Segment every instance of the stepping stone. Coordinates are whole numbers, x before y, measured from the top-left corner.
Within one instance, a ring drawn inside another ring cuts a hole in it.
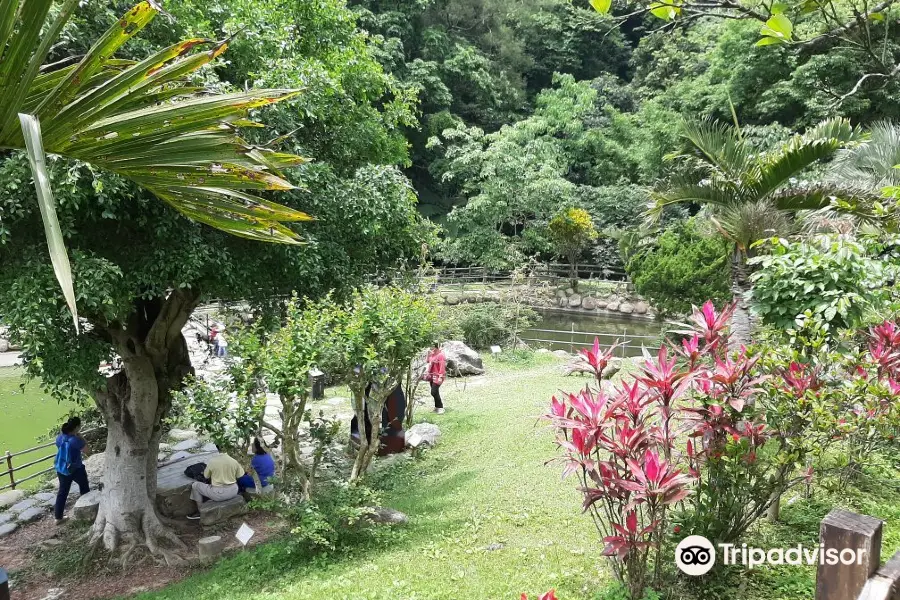
[[[14,532],[18,527],[18,523],[13,522],[1,525],[0,526],[0,539]]]
[[[10,507],[10,511],[17,514],[21,513],[37,505],[38,501],[34,499],[29,498],[21,501]]]
[[[0,525],[8,523],[15,520],[16,515],[11,512],[0,513]]]
[[[196,448],[200,446],[200,442],[195,439],[188,439],[180,442],[172,446],[172,450],[176,451],[185,451],[190,450]]]
[[[56,500],[56,494],[49,492],[41,492],[36,494],[32,497],[43,503],[50,505],[54,505]]]
[[[208,443],[203,445],[200,449],[201,452],[208,453],[218,453],[218,447],[213,443]]]
[[[217,524],[235,516],[241,515],[247,512],[247,507],[246,502],[242,496],[238,495],[237,497],[224,501],[208,501],[201,505],[200,510],[200,523],[205,526]]]
[[[172,429],[169,433],[169,437],[175,440],[180,441],[192,439],[196,439],[197,433],[191,430],[177,429]]]
[[[215,558],[222,554],[226,546],[226,541],[220,536],[210,536],[198,540],[198,552],[201,559],[210,560]]]
[[[95,520],[98,513],[101,494],[100,490],[94,490],[80,497],[76,502],[73,508],[73,515],[76,520],[87,521],[91,522]]]
[[[13,490],[1,493],[0,494],[0,508],[5,508],[13,505],[21,501],[25,498],[25,493],[20,490]]]
[[[28,523],[36,520],[48,513],[48,507],[44,506],[36,506],[19,513],[18,520],[21,523]]]
[[[180,451],[173,454],[169,457],[169,462],[180,461],[189,458],[193,456],[190,452],[186,451]]]

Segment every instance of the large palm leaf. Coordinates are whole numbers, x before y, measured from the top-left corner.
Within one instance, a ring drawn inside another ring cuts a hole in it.
[[[0,0],[0,148],[26,149],[19,114],[29,115],[43,130],[43,148],[48,152],[80,160],[122,175],[143,186],[188,217],[242,237],[273,242],[298,243],[298,235],[283,223],[310,219],[305,214],[258,197],[251,192],[293,188],[278,171],[304,162],[303,158],[249,145],[238,135],[236,127],[247,124],[248,111],[291,97],[299,90],[255,90],[222,95],[208,94],[188,82],[187,76],[223,53],[227,43],[201,39],[188,39],[136,62],[113,59],[115,52],[158,14],[162,9],[151,0],[136,5],[110,28],[77,64],[60,67],[44,64],[51,47],[79,1],[64,0],[56,16],[47,20],[54,0]],[[58,248],[64,248],[58,241],[50,246],[55,268],[62,263]],[[38,160],[32,143],[28,150],[33,166]]]

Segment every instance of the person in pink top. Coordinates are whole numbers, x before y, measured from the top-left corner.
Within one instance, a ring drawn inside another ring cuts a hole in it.
[[[425,378],[431,385],[431,394],[434,400],[435,405],[434,412],[441,414],[445,413],[440,393],[440,387],[444,381],[446,373],[446,358],[438,342],[435,342],[427,356],[428,368]]]

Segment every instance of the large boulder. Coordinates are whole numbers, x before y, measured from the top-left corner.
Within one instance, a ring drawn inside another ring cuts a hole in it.
[[[581,306],[582,302],[582,296],[578,294],[574,294],[568,298],[568,303],[569,307],[576,308]]]
[[[105,471],[105,453],[101,452],[92,455],[84,459],[84,464],[87,474],[89,483],[95,485],[102,482]]]
[[[612,311],[618,311],[620,306],[619,300],[615,300],[617,301],[609,302],[607,306],[607,310]]]
[[[73,508],[73,517],[77,520],[92,522],[96,519],[98,513],[100,500],[101,491],[94,490],[78,498]]]
[[[441,436],[441,431],[436,425],[428,423],[419,423],[414,425],[404,432],[407,445],[411,445],[409,440],[416,435],[419,439],[416,447],[423,445],[433,447],[437,445]]]
[[[208,561],[216,558],[223,553],[226,547],[226,540],[220,536],[210,536],[198,540],[198,553],[201,560]]]
[[[591,296],[587,296],[582,299],[581,307],[586,310],[593,310],[597,308],[597,299]]]
[[[242,496],[239,495],[234,498],[223,501],[208,501],[202,504],[200,508],[200,521],[201,525],[208,526],[217,524],[236,516],[241,515],[247,512],[247,506],[246,502]]]
[[[632,314],[634,311],[634,305],[627,302],[623,302],[619,307],[619,312],[626,314]]]
[[[452,377],[484,374],[483,362],[479,354],[460,341],[449,341],[444,343],[442,347],[446,358],[447,375]]]
[[[196,512],[196,503],[190,499],[191,487],[194,481],[184,474],[184,470],[192,464],[209,461],[213,454],[196,454],[178,462],[168,464],[159,468],[157,472],[156,506],[162,515],[172,518],[182,518]]]
[[[634,310],[635,314],[642,314],[640,315],[646,314],[649,310],[649,304],[643,301],[640,301],[634,304]]]

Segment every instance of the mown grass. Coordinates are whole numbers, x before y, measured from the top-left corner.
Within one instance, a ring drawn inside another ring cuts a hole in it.
[[[354,549],[313,555],[287,556],[288,543],[276,542],[227,558],[211,569],[161,591],[140,595],[140,600],[441,600],[448,599],[517,600],[523,591],[532,596],[554,587],[560,600],[618,600],[593,524],[580,511],[581,499],[574,480],[560,481],[560,464],[544,464],[557,454],[550,434],[537,420],[554,392],[579,388],[587,380],[560,376],[560,362],[548,355],[511,353],[502,360],[485,359],[491,376],[468,381],[450,380],[444,387],[448,413],[438,417],[420,410],[419,418],[439,423],[444,434],[440,447],[418,459],[405,461],[374,479],[389,505],[410,515],[409,525]],[[787,495],[780,524],[759,523],[748,536],[747,544],[767,548],[817,545],[819,522],[836,505],[886,520],[883,554],[885,560],[900,548],[900,481],[895,460],[870,466],[869,475],[853,487],[816,482],[809,499],[799,489]],[[672,599],[808,600],[814,596],[815,568],[790,566],[747,569],[717,566],[708,576],[695,579],[673,575],[657,597]]]
[[[47,433],[73,406],[69,403],[61,403],[42,391],[37,381],[28,382],[22,389],[25,380],[20,369],[9,367],[0,368],[0,448],[0,455],[6,451],[16,452],[38,445],[38,438]],[[18,479],[53,465],[41,463],[16,474]],[[27,455],[18,459],[18,464],[29,462],[50,453],[50,449],[38,453]],[[36,485],[36,479],[26,483],[25,487]],[[0,485],[8,484],[8,479],[4,477],[0,481]],[[0,470],[6,471],[5,463]]]

